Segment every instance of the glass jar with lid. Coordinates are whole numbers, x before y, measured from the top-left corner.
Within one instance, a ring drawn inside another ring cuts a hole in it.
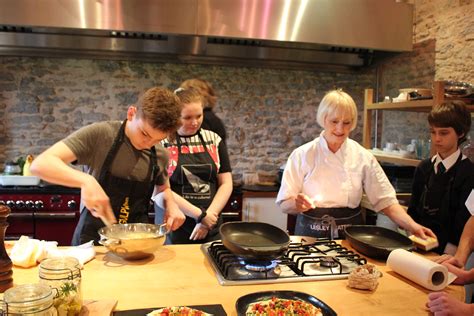
[[[43,284],[26,284],[22,285],[16,286],[5,291],[3,299],[4,303],[1,308],[2,315],[11,315],[18,316],[22,315],[35,316],[56,316],[57,312],[53,303],[54,297],[52,289],[48,286]]]
[[[59,257],[57,258],[50,258],[42,261],[39,266],[39,273],[40,283],[48,285],[52,288],[55,295],[54,298],[54,305],[56,308],[59,316],[66,315],[79,315],[82,305],[81,278],[81,274],[80,265],[77,259],[72,257]]]

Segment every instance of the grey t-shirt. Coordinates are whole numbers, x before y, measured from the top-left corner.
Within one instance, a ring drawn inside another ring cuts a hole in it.
[[[77,158],[77,163],[81,165],[86,165],[89,169],[89,173],[98,179],[102,165],[119,131],[122,122],[118,121],[105,121],[92,124],[84,127],[73,133],[62,141],[70,148]],[[150,179],[150,150],[138,150],[134,148],[127,136],[125,136],[124,141],[120,147],[109,169],[112,175],[129,180],[142,181]],[[157,164],[159,168],[158,174],[155,180],[155,184],[160,185],[165,184],[167,177],[166,167],[168,163],[168,156],[167,152],[160,144],[156,144],[155,148],[157,156]]]

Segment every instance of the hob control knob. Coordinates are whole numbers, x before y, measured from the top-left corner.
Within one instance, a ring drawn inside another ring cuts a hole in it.
[[[26,208],[30,209],[34,208],[35,205],[33,201],[31,200],[27,200],[25,204],[26,204]]]
[[[240,209],[240,204],[236,199],[234,200],[230,203],[230,205],[233,210],[237,210]]]
[[[7,206],[11,208],[13,208],[15,206],[15,202],[11,200],[8,200],[6,203]]]
[[[76,209],[77,204],[76,201],[72,200],[69,200],[67,204],[69,209],[73,210]]]
[[[17,200],[19,201],[16,201],[16,206],[19,208],[24,208],[25,206],[25,202],[21,200]]]
[[[5,205],[5,202],[2,200],[0,200],[0,205]]]
[[[35,201],[35,208],[38,209],[42,209],[44,206],[43,202],[44,201],[39,200]]]

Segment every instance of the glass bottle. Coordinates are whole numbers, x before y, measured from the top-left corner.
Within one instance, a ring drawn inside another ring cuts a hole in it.
[[[466,141],[462,146],[461,150],[464,155],[472,162],[474,163],[474,143],[473,138],[474,132],[471,132],[470,135],[467,136],[467,140]]]
[[[56,308],[59,316],[79,315],[83,303],[81,287],[81,272],[79,263],[77,259],[72,257],[57,257],[43,260],[40,264],[39,269],[39,273],[40,283],[48,285],[52,288],[55,293],[54,300],[54,305]]]
[[[22,315],[37,316],[56,316],[57,312],[53,303],[54,298],[52,290],[49,286],[42,284],[24,284],[8,289],[4,294],[4,304],[2,307],[2,315],[11,315],[18,316]]]

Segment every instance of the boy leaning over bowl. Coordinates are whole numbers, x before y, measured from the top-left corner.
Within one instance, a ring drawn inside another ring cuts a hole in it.
[[[81,189],[81,197],[84,207],[74,233],[72,244],[77,245],[93,240],[97,242],[99,238],[97,231],[107,223],[121,223],[148,222],[149,201],[154,192],[163,192],[166,206],[165,221],[169,229],[174,230],[181,226],[185,218],[177,206],[172,196],[166,172],[168,156],[159,142],[178,128],[181,109],[181,102],[171,91],[163,88],[155,87],[146,91],[135,104],[128,107],[126,119],[122,121],[107,121],[94,123],[82,128],[50,147],[37,157],[31,166],[32,173],[49,182]],[[75,161],[88,167],[87,173],[72,168],[69,164]]]

